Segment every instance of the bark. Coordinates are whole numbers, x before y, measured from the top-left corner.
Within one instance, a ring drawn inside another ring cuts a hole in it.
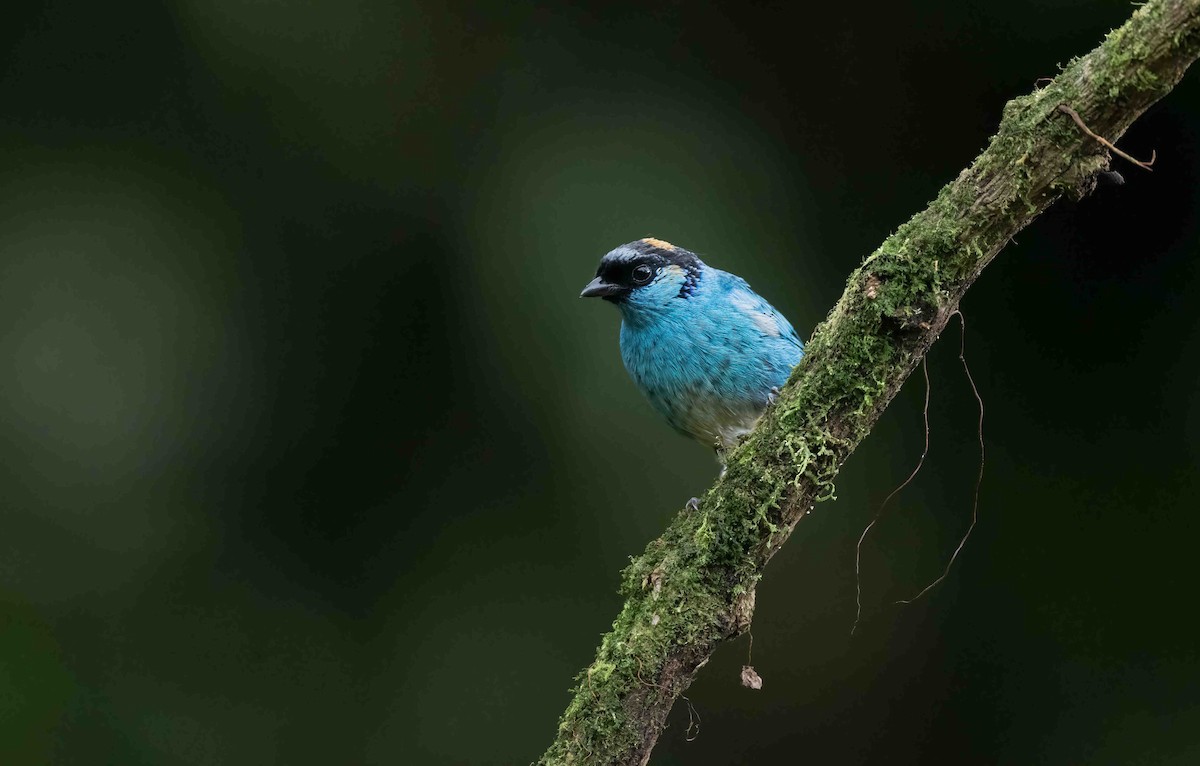
[[[808,341],[805,356],[777,401],[746,441],[728,455],[728,471],[703,497],[698,511],[683,510],[623,573],[624,607],[599,647],[595,661],[578,676],[574,696],[559,723],[557,735],[540,764],[646,764],[671,707],[718,645],[747,631],[753,613],[755,589],[765,566],[813,504],[832,497],[839,469],[940,334],[967,289],[1011,238],[1061,196],[1085,196],[1110,160],[1106,146],[1083,130],[1060,105],[1070,106],[1093,133],[1115,143],[1137,117],[1173,88],[1200,53],[1200,0],[1151,0],[1086,56],[1073,60],[1052,82],[1005,105],[1002,122],[987,148],[923,211],[904,224],[850,275],[844,295]]]

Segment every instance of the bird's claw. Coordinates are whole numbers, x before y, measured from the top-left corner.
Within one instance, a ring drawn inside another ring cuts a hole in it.
[[[700,500],[696,497],[691,497],[685,505],[685,509],[689,511],[695,512],[699,511],[700,505]]]

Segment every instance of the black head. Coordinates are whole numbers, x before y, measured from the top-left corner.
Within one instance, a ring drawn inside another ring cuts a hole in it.
[[[662,297],[689,298],[699,281],[703,264],[694,253],[656,238],[644,238],[616,248],[604,256],[596,272],[596,277],[581,291],[581,297],[600,297],[616,304],[630,297],[631,293],[653,286],[652,291],[662,293]]]

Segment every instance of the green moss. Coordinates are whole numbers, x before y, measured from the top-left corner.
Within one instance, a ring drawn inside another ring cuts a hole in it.
[[[599,683],[603,683],[609,680],[616,667],[613,663],[609,662],[598,661],[586,670],[589,681],[594,681]]]

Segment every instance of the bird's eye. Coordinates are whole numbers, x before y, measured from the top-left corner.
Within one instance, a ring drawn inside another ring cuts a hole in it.
[[[648,282],[653,275],[653,271],[651,267],[645,264],[639,264],[632,270],[632,276],[635,283],[640,284],[644,284]]]

